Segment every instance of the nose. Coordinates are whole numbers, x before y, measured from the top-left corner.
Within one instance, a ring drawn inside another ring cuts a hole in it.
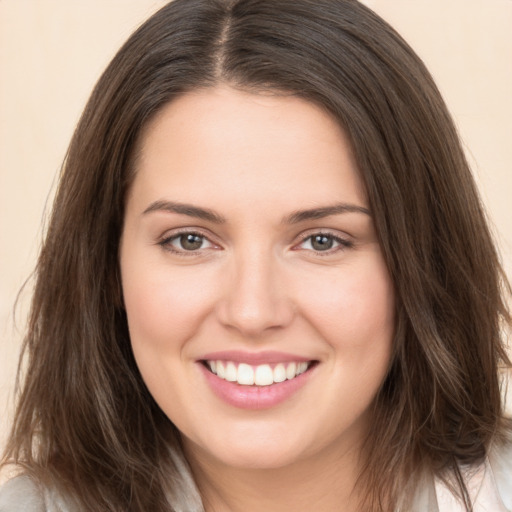
[[[249,255],[234,257],[230,271],[225,277],[226,286],[222,297],[217,306],[217,316],[219,320],[225,327],[236,330],[245,337],[256,338],[264,335],[265,333],[286,327],[292,322],[296,309],[280,271],[278,262],[269,254],[253,253]]]

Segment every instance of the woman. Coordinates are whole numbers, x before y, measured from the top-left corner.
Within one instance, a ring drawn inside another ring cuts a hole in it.
[[[497,366],[509,364],[504,348],[503,326],[511,321],[503,299],[507,287],[455,129],[428,71],[401,38],[375,14],[355,1],[174,0],[145,23],[120,50],[97,85],[71,142],[45,243],[40,256],[31,319],[26,340],[27,372],[4,462],[16,462],[25,474],[9,482],[3,491],[4,510],[27,510],[29,506],[68,510],[151,510],[200,511],[305,510],[384,511],[435,510],[510,509],[510,426],[502,414]]]

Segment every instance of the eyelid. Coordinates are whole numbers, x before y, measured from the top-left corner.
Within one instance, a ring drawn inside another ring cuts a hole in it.
[[[167,231],[157,239],[156,244],[160,246],[167,251],[178,255],[191,256],[197,255],[204,251],[213,249],[217,250],[222,248],[220,245],[212,240],[212,235],[205,233],[204,229],[193,227],[183,227]],[[181,250],[176,248],[171,245],[171,242],[180,236],[186,234],[196,235],[203,238],[208,241],[211,246],[203,249],[194,250],[188,251],[183,249]]]
[[[299,237],[299,242],[293,245],[292,250],[305,250],[320,256],[326,256],[352,248],[354,243],[349,235],[343,236],[340,232],[327,229],[313,229],[300,234]],[[313,249],[301,249],[299,246],[309,239],[317,235],[330,237],[339,244],[335,247],[324,251],[320,251]]]

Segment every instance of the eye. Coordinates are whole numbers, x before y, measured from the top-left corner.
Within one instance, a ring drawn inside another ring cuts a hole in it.
[[[353,246],[352,242],[329,233],[315,233],[306,237],[302,241],[297,247],[304,250],[311,250],[317,252],[322,252],[327,253],[345,249]]]
[[[204,236],[205,235],[193,232],[184,232],[167,237],[158,243],[166,250],[178,253],[194,252],[202,250],[217,247]]]

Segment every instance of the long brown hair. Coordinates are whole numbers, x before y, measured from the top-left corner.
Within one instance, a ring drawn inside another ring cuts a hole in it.
[[[279,91],[315,102],[336,117],[349,137],[365,185],[380,242],[397,294],[397,324],[394,355],[389,373],[375,401],[373,426],[366,443],[364,468],[359,481],[367,497],[364,510],[376,512],[398,502],[424,471],[442,477],[450,471],[460,478],[459,464],[481,462],[491,442],[505,435],[508,429],[503,418],[498,375],[498,364],[510,364],[504,351],[503,326],[511,322],[504,298],[508,288],[456,130],[437,89],[422,62],[396,32],[370,10],[353,0],[175,0],[160,10],[131,36],[105,71],[94,90],[73,137],[64,165],[46,239],[37,265],[35,293],[24,348],[26,364],[13,427],[3,463],[15,462],[36,478],[65,490],[85,510],[173,510],[183,480],[169,453],[181,453],[179,433],[155,403],[141,379],[131,351],[118,268],[118,251],[126,195],[135,171],[137,141],[142,129],[165,104],[187,91],[223,83],[250,91]],[[462,482],[458,490],[468,510],[472,507]]]

